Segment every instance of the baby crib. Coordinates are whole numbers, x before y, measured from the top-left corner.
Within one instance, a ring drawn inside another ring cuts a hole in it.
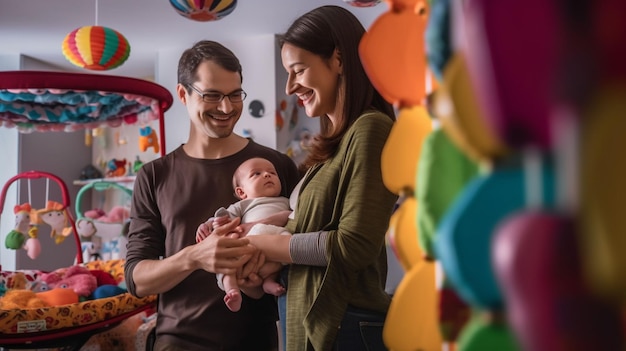
[[[156,302],[156,296],[137,298],[127,292],[122,294],[69,304],[44,307],[0,309],[0,347],[15,349],[24,349],[60,347],[66,350],[77,350],[93,335],[108,330],[131,316],[143,311],[154,310]],[[66,184],[58,177],[49,173],[37,171],[30,171],[13,176],[3,187],[0,199],[0,215],[4,210],[5,198],[11,184],[21,179],[33,180],[42,178],[55,181],[61,190],[63,209],[67,217],[76,246],[76,264],[83,266],[91,271],[95,270],[107,272],[118,282],[123,282],[123,259],[103,260],[83,262],[80,239],[75,225],[75,221],[69,210],[70,201]],[[47,272],[35,270],[23,271],[0,271],[0,277],[5,284],[18,276],[25,277],[26,284],[25,288],[34,287],[41,276]]]
[[[104,126],[113,128],[128,124],[142,125],[158,120],[159,126],[160,154],[165,155],[165,136],[164,113],[172,104],[174,98],[167,89],[150,81],[135,78],[98,74],[34,71],[2,71],[0,75],[0,128],[16,128],[20,133],[41,132],[72,132]],[[102,332],[143,311],[150,311],[155,308],[156,296],[137,298],[127,293],[65,305],[38,308],[22,308],[0,309],[0,348],[20,349],[59,348],[66,350],[77,350],[92,336]],[[56,205],[62,208],[71,229],[64,228],[58,241],[73,238],[76,248],[75,266],[83,266],[90,270],[103,271],[118,281],[123,281],[123,259],[100,260],[85,263],[82,256],[81,243],[74,218],[70,212],[70,201],[66,186],[61,179],[51,173],[30,171],[14,176],[4,185],[0,200],[0,219],[4,208],[7,191],[12,182],[22,179],[36,179],[43,178],[56,182],[62,191],[62,201]],[[31,270],[22,272],[0,271],[0,282],[15,281],[14,276],[26,277],[30,286],[46,271]],[[19,234],[13,233],[17,241],[12,242],[13,247],[20,247],[22,238]]]

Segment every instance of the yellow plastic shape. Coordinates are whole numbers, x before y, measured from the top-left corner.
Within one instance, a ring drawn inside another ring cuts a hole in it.
[[[626,149],[626,88],[616,89],[607,88],[599,90],[584,114],[581,126],[582,137],[581,144],[581,222],[582,226],[581,235],[583,267],[594,289],[604,295],[626,301],[626,216],[624,211],[626,207],[626,159],[623,154]]]
[[[387,101],[399,107],[418,105],[424,103],[426,86],[426,74],[425,31],[427,23],[426,11],[418,11],[419,8],[426,8],[422,1],[413,1],[392,2],[392,8],[378,17],[363,36],[359,45],[359,53],[365,70],[373,84]]]
[[[381,161],[381,168],[383,181],[386,187],[392,192],[399,195],[404,192],[408,192],[413,193],[415,186],[417,167],[422,145],[427,136],[432,130],[432,121],[425,108],[418,106],[401,109],[396,122],[393,126],[386,143],[382,150]]]
[[[443,73],[443,82],[439,87],[435,97],[435,113],[439,118],[442,127],[453,141],[471,158],[478,162],[489,161],[506,155],[508,151],[504,143],[498,139],[491,126],[489,126],[482,114],[477,98],[471,83],[471,78],[464,58],[461,53],[457,53],[452,56]]]
[[[438,297],[436,287],[435,266],[434,262],[422,260],[419,264],[413,267],[403,278],[397,288],[391,303],[383,329],[383,339],[389,351],[442,351],[442,341],[438,321]]]
[[[414,197],[409,196],[401,203],[392,216],[390,220],[390,225],[387,234],[389,242],[398,260],[406,273],[409,270],[423,260],[425,256],[419,242],[416,222],[417,206],[417,201]]]

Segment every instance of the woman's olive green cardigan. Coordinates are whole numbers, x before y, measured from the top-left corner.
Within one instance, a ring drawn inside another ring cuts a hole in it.
[[[295,265],[290,266],[287,296],[287,350],[330,350],[337,334],[338,328],[348,305],[383,313],[387,312],[391,299],[384,290],[387,271],[385,236],[391,214],[397,197],[384,186],[381,173],[381,153],[394,122],[381,112],[367,112],[352,125],[345,135],[335,156],[326,162],[310,169],[303,182],[295,211],[295,218],[286,225],[291,233],[307,233],[321,231],[329,231],[326,244],[328,261],[328,267]]]

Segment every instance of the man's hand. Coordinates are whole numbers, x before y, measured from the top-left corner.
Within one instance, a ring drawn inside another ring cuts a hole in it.
[[[241,290],[247,295],[253,298],[258,299],[262,297],[264,293],[262,288],[263,280],[259,275],[258,272],[265,260],[264,256],[259,250],[245,263],[243,268],[237,277],[238,279],[238,284]]]
[[[212,273],[235,274],[238,268],[244,267],[247,262],[258,253],[257,249],[249,244],[249,240],[245,238],[238,238],[240,230],[237,229],[240,219],[236,218],[214,230],[213,233],[197,244],[193,248],[193,260],[196,264],[196,269],[202,269]]]
[[[258,273],[260,268],[265,262],[265,256],[258,250],[244,265],[242,270],[238,272],[237,278],[240,289],[247,295],[253,298],[257,299],[262,297],[264,293],[262,287],[263,280]]]
[[[257,275],[261,267],[265,262],[265,255],[261,251],[257,250],[244,265],[243,268],[238,277],[238,279],[249,279],[249,276],[253,281],[255,278],[251,276]]]

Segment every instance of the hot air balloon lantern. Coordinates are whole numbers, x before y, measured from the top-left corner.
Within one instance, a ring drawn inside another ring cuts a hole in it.
[[[62,51],[65,57],[73,64],[79,67],[91,70],[109,70],[117,67],[124,63],[128,58],[130,54],[130,45],[127,39],[120,33],[110,28],[96,25],[94,26],[86,26],[80,27],[67,34],[62,43]]]
[[[179,14],[189,19],[202,22],[219,20],[233,12],[236,6],[237,2],[236,0],[170,0],[170,3]]]
[[[352,6],[357,7],[372,7],[377,5],[382,1],[380,0],[344,0],[344,2]]]

